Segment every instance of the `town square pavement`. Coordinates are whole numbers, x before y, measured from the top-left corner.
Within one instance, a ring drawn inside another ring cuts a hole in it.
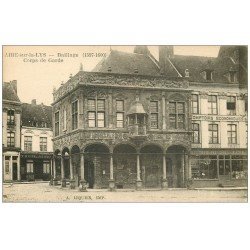
[[[15,184],[3,184],[3,196],[2,198],[3,202],[238,202],[242,203],[247,202],[247,189],[242,188],[234,189],[203,189],[195,190],[179,189],[157,190],[143,190],[139,191],[133,190],[121,190],[119,189],[113,192],[104,189],[102,190],[89,190],[86,192],[81,192],[77,189],[72,190],[68,187],[62,188],[59,186],[50,186],[49,183],[33,183]]]

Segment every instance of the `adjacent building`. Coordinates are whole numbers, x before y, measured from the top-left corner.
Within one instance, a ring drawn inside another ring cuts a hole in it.
[[[50,180],[51,176],[51,168],[53,152],[52,139],[53,135],[52,130],[52,107],[41,104],[37,104],[35,98],[30,104],[26,103],[22,103],[22,119],[21,134],[21,165],[20,170],[21,180],[25,180],[29,181],[38,180],[46,181]]]
[[[2,117],[3,125],[3,132],[2,136],[3,144],[3,181],[7,182],[20,181],[29,181],[40,180],[47,181],[51,179],[51,167],[53,152],[52,139],[53,135],[52,130],[52,107],[43,104],[37,105],[36,100],[32,100],[32,104],[23,103],[22,104],[17,94],[17,80],[3,83],[3,113]]]
[[[159,62],[152,56],[146,46],[136,46],[133,53],[126,53],[112,50],[108,56],[98,64],[92,72],[85,72],[80,68],[79,72],[53,93],[54,98],[53,107],[53,132],[54,162],[53,175],[55,181],[61,180],[63,187],[69,180],[72,188],[79,185],[83,188],[130,188],[164,188],[214,186],[247,186],[247,48],[238,46],[222,46],[219,53],[218,57],[214,58],[175,55],[173,46],[159,46]]]
[[[3,108],[2,119],[3,133],[2,137],[3,145],[3,179],[5,181],[16,181],[21,179],[20,172],[20,152],[21,148],[20,141],[21,112],[21,103],[19,98],[17,94],[17,82],[18,81],[14,80],[10,82],[4,82],[2,90],[3,90],[2,97],[3,95]]]

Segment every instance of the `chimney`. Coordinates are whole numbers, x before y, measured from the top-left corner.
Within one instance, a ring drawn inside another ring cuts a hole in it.
[[[33,99],[31,102],[32,105],[36,105],[36,99]]]
[[[10,82],[10,83],[16,94],[17,92],[17,80],[13,80],[11,81]]]
[[[134,53],[148,55],[150,54],[150,52],[147,46],[137,45],[134,47]]]
[[[167,59],[173,57],[174,53],[174,49],[173,46],[159,46],[159,63],[161,74],[165,74],[167,73],[166,70],[166,63]]]

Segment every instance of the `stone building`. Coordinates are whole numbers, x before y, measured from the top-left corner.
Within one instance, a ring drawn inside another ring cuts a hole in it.
[[[90,188],[159,188],[197,186],[211,186],[246,185],[247,177],[247,67],[245,59],[246,47],[221,47],[218,57],[214,58],[175,55],[173,46],[159,46],[159,62],[154,58],[146,46],[136,46],[133,53],[126,53],[112,50],[108,56],[98,64],[92,72],[85,72],[81,70],[58,89],[54,91],[53,113],[54,151],[54,181],[60,180],[64,187],[69,180],[72,188],[79,185],[84,189],[86,185]]]
[[[52,127],[52,107],[41,104],[37,104],[35,98],[30,104],[26,103],[22,103],[22,114],[21,121],[22,119],[21,134],[21,166],[20,170],[21,180],[29,180],[27,181],[39,180],[48,181],[51,177],[51,172],[53,152],[52,140],[53,136]]]
[[[20,127],[21,123],[20,119],[21,115],[21,103],[17,94],[17,82],[18,81],[14,80],[10,82],[4,82],[2,90],[3,90],[3,103],[2,124],[3,128],[2,132],[3,150],[3,181],[11,181],[20,180],[21,176],[20,175],[20,149],[21,151],[20,142]]]

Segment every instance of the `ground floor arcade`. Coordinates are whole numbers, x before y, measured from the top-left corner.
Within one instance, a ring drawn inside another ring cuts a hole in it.
[[[137,188],[135,189],[151,188],[186,187],[187,181],[190,177],[189,156],[188,151],[182,146],[172,146],[165,150],[160,145],[149,144],[137,149],[129,144],[120,144],[114,147],[112,151],[104,144],[93,143],[87,146],[82,151],[77,145],[70,148],[65,147],[62,151],[58,150],[55,151],[53,161],[53,171],[54,185],[60,181],[61,185],[65,187],[68,182],[72,188],[79,186],[82,188],[116,189]]]

